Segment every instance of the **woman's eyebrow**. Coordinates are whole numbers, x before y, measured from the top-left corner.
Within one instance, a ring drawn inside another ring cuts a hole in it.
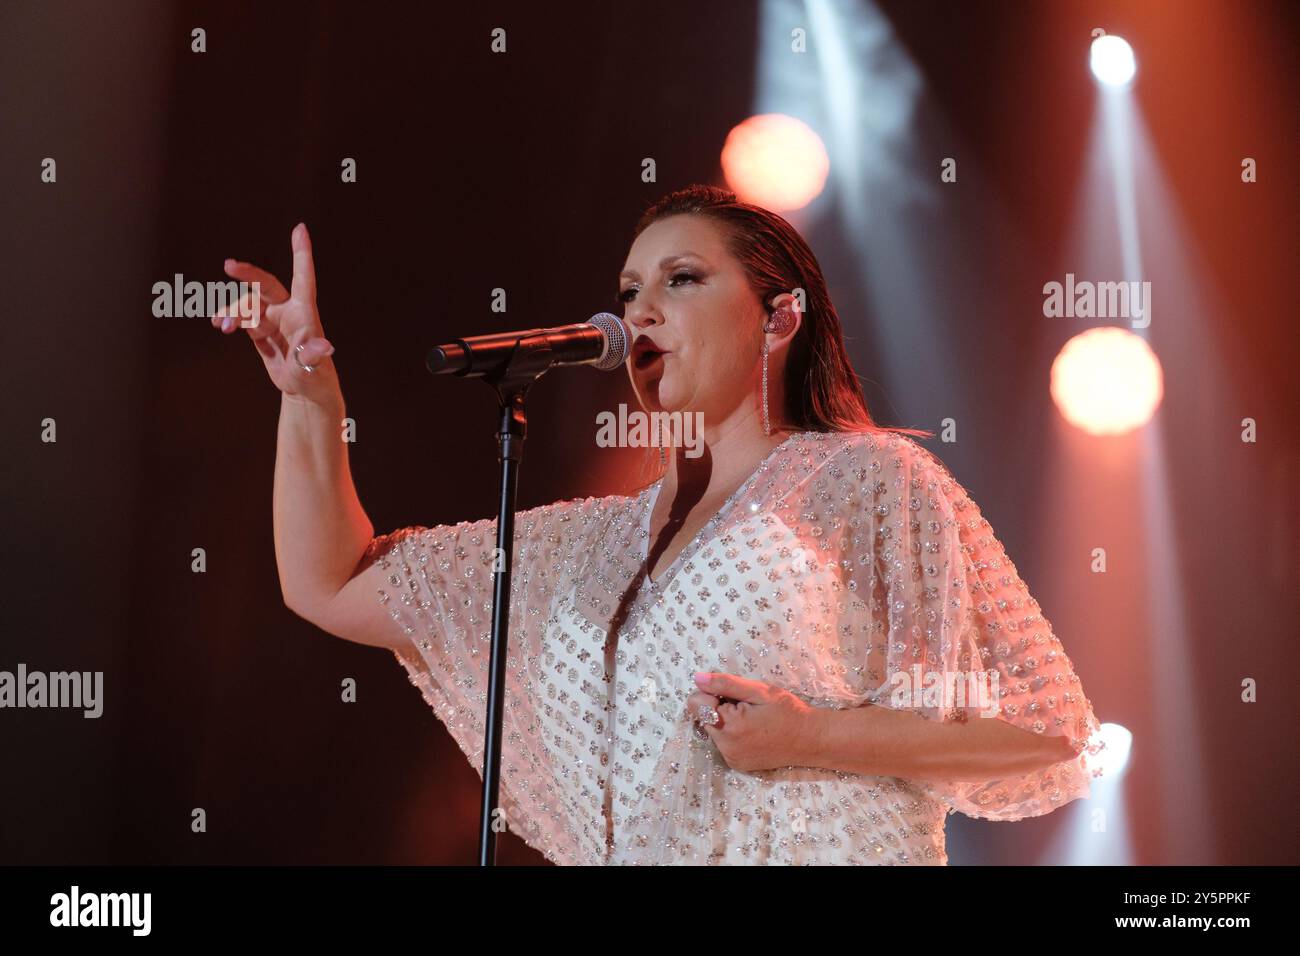
[[[662,272],[674,262],[687,257],[703,258],[693,252],[687,251],[674,255],[668,256],[660,260],[658,267]],[[639,273],[631,269],[627,269],[620,274],[619,278],[639,278]]]

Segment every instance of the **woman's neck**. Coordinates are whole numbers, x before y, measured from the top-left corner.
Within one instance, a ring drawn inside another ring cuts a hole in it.
[[[737,427],[711,435],[705,432],[701,454],[694,458],[685,457],[686,448],[675,449],[669,460],[660,500],[675,501],[682,495],[690,502],[725,500],[744,481],[751,476],[766,456],[796,431],[788,427],[774,427],[771,435],[764,435],[761,429]]]

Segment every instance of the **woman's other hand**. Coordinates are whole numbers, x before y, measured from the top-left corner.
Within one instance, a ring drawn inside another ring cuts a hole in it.
[[[771,684],[727,674],[710,673],[696,675],[698,689],[687,698],[690,716],[712,740],[731,769],[749,772],[789,766],[815,766],[819,731],[819,711],[790,692]],[[715,708],[720,719],[717,725],[701,724],[698,715],[700,705]]]

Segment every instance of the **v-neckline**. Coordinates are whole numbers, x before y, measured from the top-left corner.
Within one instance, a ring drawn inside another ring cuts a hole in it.
[[[700,528],[663,571],[657,580],[652,578],[648,564],[650,559],[652,518],[665,478],[658,479],[652,487],[645,516],[644,552],[642,556],[643,579],[653,592],[662,592],[671,582],[681,565],[691,557],[705,539],[705,535],[715,530],[727,516],[740,496],[749,490],[774,457],[796,439],[806,436],[807,431],[793,433],[769,450],[750,474],[728,497],[717,510]]]

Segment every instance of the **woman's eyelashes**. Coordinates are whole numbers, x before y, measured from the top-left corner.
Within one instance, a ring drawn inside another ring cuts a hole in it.
[[[680,271],[675,273],[670,277],[669,282],[670,287],[676,287],[675,283],[680,279],[691,282],[696,282],[700,278],[697,274],[687,271]],[[616,294],[616,300],[621,303],[625,304],[631,301],[638,289],[636,286],[632,286],[627,289],[621,291]]]

